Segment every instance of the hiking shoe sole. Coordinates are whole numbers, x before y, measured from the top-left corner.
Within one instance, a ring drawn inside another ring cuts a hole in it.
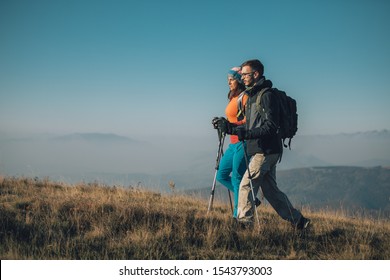
[[[310,226],[311,220],[302,216],[299,221],[296,225],[296,228],[300,230],[304,230],[304,229],[308,228],[309,224]]]

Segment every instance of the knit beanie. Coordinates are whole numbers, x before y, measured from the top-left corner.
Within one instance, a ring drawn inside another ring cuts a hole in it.
[[[231,77],[236,80],[240,83],[242,83],[241,76],[241,68],[239,67],[234,67],[228,71],[228,77]]]

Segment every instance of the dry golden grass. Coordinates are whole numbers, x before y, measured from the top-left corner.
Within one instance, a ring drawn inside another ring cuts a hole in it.
[[[304,208],[304,213],[311,219],[313,224],[308,230],[301,232],[296,231],[286,222],[279,218],[271,208],[262,206],[259,211],[261,226],[251,230],[241,230],[231,221],[230,206],[215,203],[213,211],[207,215],[207,201],[188,196],[172,195],[164,195],[144,190],[105,186],[95,183],[71,185],[36,179],[0,177],[0,259],[7,259],[390,259],[390,222],[386,220],[363,218],[349,218],[339,212],[322,211],[317,213]]]

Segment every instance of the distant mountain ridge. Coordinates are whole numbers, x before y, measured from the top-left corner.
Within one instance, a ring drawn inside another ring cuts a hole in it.
[[[90,142],[105,142],[107,143],[112,142],[131,143],[135,143],[139,142],[139,141],[123,136],[111,133],[72,133],[74,134],[69,134],[55,137],[51,140],[58,141],[73,141],[82,140]]]
[[[379,136],[381,137],[390,138],[390,129],[384,129],[380,130],[376,130],[360,131],[347,133],[341,132],[343,133],[322,134],[317,134],[301,135],[304,136],[309,136],[328,137],[340,136],[351,137],[371,136],[375,137]]]
[[[317,166],[346,165],[367,167],[380,165],[385,166],[390,166],[390,131],[386,129],[380,131],[376,130],[364,132],[348,133],[343,133],[331,135],[297,135],[292,141],[291,150],[284,149],[283,159],[278,169],[284,170],[294,168]]]
[[[335,135],[340,135],[348,137],[380,137],[388,139],[390,139],[390,130],[386,129],[382,129],[384,130],[374,130],[361,132],[349,133],[343,133],[337,134]]]
[[[310,205],[318,209],[326,207],[332,208],[361,209],[373,210],[386,212],[390,214],[390,168],[382,167],[378,166],[369,168],[348,166],[331,166],[327,167],[317,167],[296,169],[281,171],[278,174],[278,183],[280,187],[288,193],[290,198],[299,204],[306,205]]]

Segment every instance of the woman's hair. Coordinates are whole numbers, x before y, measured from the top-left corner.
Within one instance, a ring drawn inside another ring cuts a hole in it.
[[[228,96],[227,96],[230,101],[233,97],[234,97],[238,95],[246,89],[244,84],[240,83],[238,83],[238,86],[237,91],[233,92],[231,90],[228,92]]]

